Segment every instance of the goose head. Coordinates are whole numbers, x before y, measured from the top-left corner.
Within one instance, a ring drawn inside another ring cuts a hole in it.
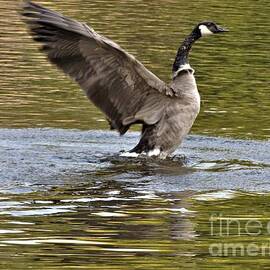
[[[197,25],[197,31],[199,31],[201,37],[203,37],[209,35],[221,33],[226,32],[228,32],[228,30],[223,28],[219,26],[215,23],[210,21],[205,21],[207,22],[202,22]]]

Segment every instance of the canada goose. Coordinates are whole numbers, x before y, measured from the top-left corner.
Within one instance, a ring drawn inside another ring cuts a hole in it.
[[[178,50],[173,67],[173,78],[171,84],[166,84],[147,69],[136,59],[111,40],[98,34],[90,27],[85,24],[66,17],[59,13],[52,11],[30,1],[25,1],[23,6],[22,14],[29,28],[34,40],[43,44],[41,50],[46,53],[50,61],[76,81],[85,92],[87,96],[106,116],[112,129],[116,129],[121,135],[125,134],[131,125],[138,123],[142,124],[142,131],[139,143],[128,153],[144,153],[150,156],[157,156],[165,158],[174,151],[188,133],[200,109],[200,98],[194,76],[194,71],[189,64],[188,57],[192,44],[201,37],[212,34],[225,32],[226,30],[211,22],[203,22],[198,24],[184,41]]]

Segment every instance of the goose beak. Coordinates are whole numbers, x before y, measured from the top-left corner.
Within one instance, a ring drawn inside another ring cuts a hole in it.
[[[229,30],[221,27],[217,25],[217,27],[215,33],[218,33],[229,32]]]

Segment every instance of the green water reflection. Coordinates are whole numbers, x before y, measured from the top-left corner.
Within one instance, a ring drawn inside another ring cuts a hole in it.
[[[48,194],[39,193],[16,196],[12,195],[0,198],[0,210],[1,224],[0,229],[1,269],[58,269],[62,267],[66,269],[220,269],[265,269],[269,263],[270,250],[269,245],[269,229],[267,225],[269,221],[269,207],[264,203],[269,200],[269,195],[258,195],[227,191],[198,194],[191,192],[183,192],[171,194],[138,193],[124,188],[112,181],[105,184],[87,185],[74,187],[56,188]],[[254,252],[249,254],[248,248],[251,244],[257,248],[255,261]],[[238,245],[236,251],[224,248],[225,244]],[[260,231],[254,224],[255,220],[262,224]],[[228,219],[233,220],[228,228],[224,225]],[[217,254],[217,245],[222,247]],[[6,258],[16,255],[11,261]],[[223,218],[223,224],[221,229],[220,222]]]
[[[225,191],[202,193],[194,191],[160,193],[145,191],[143,184],[134,181],[141,177],[136,164],[119,164],[123,171],[117,170],[117,164],[111,169],[98,170],[87,180],[87,173],[79,172],[85,183],[80,185],[75,173],[70,179],[63,163],[70,159],[69,155],[77,154],[78,163],[83,162],[85,167],[96,149],[90,149],[91,141],[72,146],[75,150],[70,150],[71,139],[65,134],[52,145],[43,143],[48,148],[55,147],[63,141],[63,150],[52,155],[52,161],[43,164],[34,145],[39,145],[35,140],[30,144],[25,161],[22,152],[27,145],[17,143],[11,134],[6,135],[1,146],[6,154],[1,165],[12,164],[13,168],[21,162],[14,157],[22,158],[24,166],[29,161],[29,168],[23,170],[35,176],[51,171],[45,166],[55,166],[56,159],[58,169],[74,186],[64,185],[42,192],[24,193],[28,184],[31,191],[32,179],[23,179],[16,170],[16,180],[8,179],[8,183],[20,192],[20,183],[24,185],[20,194],[0,193],[0,269],[113,269],[117,270],[188,269],[269,269],[269,231],[267,226],[270,216],[269,207],[270,195]],[[194,46],[190,62],[195,69],[197,81],[202,98],[202,110],[193,128],[193,133],[248,138],[269,139],[270,109],[269,86],[270,4],[268,0],[241,0],[237,1],[199,0],[180,1],[176,0],[141,1],[127,0],[76,0],[57,1],[48,0],[39,2],[92,25],[97,31],[111,38],[133,54],[155,73],[166,81],[170,80],[172,63],[179,44],[197,22],[211,19],[230,29],[227,35],[203,39]],[[77,86],[48,63],[43,55],[39,53],[37,44],[33,43],[18,15],[19,0],[12,1],[0,0],[0,128],[47,127],[90,129],[103,129],[108,127],[102,114],[87,100]],[[219,151],[219,147],[195,149],[209,154],[209,160],[205,157],[202,164],[194,169],[200,170],[208,166],[217,173],[254,166],[254,171],[247,171],[249,178],[260,174],[255,169],[262,165],[248,155],[237,159],[234,152],[225,162],[218,154],[217,163],[213,154]],[[144,172],[143,178],[155,185],[154,177],[160,177],[158,171],[168,171],[180,179],[180,171],[177,164],[174,169],[164,165],[147,180],[148,172]],[[264,167],[269,166],[261,145],[251,151],[262,154]],[[239,248],[235,251],[226,249],[226,244]],[[126,181],[114,181],[121,174],[122,180],[127,174]],[[87,144],[90,153],[80,151]],[[255,183],[264,187],[269,183],[266,181]],[[41,182],[37,182],[37,190],[43,190]],[[100,141],[105,144],[110,140],[106,137]],[[225,225],[228,220],[233,220],[229,227]],[[258,224],[262,226],[258,234],[250,234],[258,232]],[[198,155],[192,152],[191,159]],[[35,161],[39,166],[30,166]],[[253,248],[249,254],[250,243]],[[181,178],[189,184],[188,179]],[[44,177],[44,183],[49,180]]]
[[[191,64],[195,68],[199,88],[202,98],[202,110],[193,129],[194,133],[250,138],[269,138],[270,111],[269,84],[269,73],[268,69],[270,62],[268,55],[270,40],[268,32],[270,25],[269,17],[270,5],[268,0],[253,1],[249,0],[231,1],[183,1],[169,0],[151,1],[80,1],[71,0],[67,1],[38,1],[69,16],[89,23],[98,31],[111,38],[137,57],[151,70],[166,81],[170,80],[172,63],[179,44],[197,22],[207,19],[214,20],[232,30],[227,35],[203,39],[195,45],[191,58]],[[0,1],[0,25],[2,32],[0,39],[0,90],[0,127],[54,127],[88,129],[106,128],[107,124],[102,115],[84,96],[78,87],[48,63],[43,55],[37,52],[37,45],[32,42],[17,14],[19,1]]]

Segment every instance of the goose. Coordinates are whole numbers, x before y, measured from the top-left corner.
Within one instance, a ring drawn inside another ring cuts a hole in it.
[[[194,42],[202,37],[227,31],[212,21],[200,22],[186,38],[178,50],[172,69],[172,80],[168,85],[151,72],[140,62],[113,41],[99,34],[86,24],[77,21],[64,16],[60,13],[53,11],[31,1],[24,1],[22,5],[22,19],[27,25],[30,33],[34,40],[42,44],[41,49],[47,56],[50,62],[56,66],[75,81],[84,91],[89,100],[105,114],[111,128],[116,130],[123,136],[133,124],[142,124],[141,136],[137,145],[126,154],[134,155],[144,154],[148,156],[156,156],[163,159],[174,152],[189,132],[200,110],[200,97],[195,80],[193,68],[189,64],[189,53]]]

